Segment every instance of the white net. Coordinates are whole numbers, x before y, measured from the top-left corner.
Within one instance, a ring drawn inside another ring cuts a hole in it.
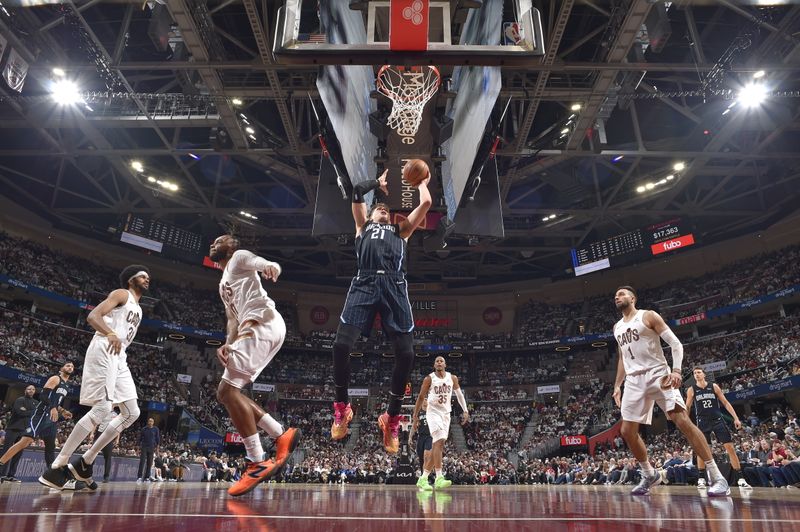
[[[402,136],[414,136],[419,129],[425,104],[431,99],[438,89],[440,82],[440,75],[438,69],[432,66],[414,67],[397,67],[386,65],[379,72],[377,80],[377,86],[379,90],[393,101],[392,109],[386,124]]]

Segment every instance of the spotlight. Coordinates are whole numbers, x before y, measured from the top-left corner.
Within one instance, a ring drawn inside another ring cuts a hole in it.
[[[131,168],[140,173],[143,172],[144,168],[141,162],[137,160],[135,160],[130,163]]]
[[[638,193],[644,193],[646,190],[645,186],[640,186],[636,189]]]
[[[674,164],[673,169],[676,171],[681,171],[685,169],[685,163],[683,162],[678,162]]]
[[[750,108],[753,108],[758,106],[765,101],[767,95],[767,91],[764,85],[754,83],[746,86],[739,92],[737,99],[739,102]]]
[[[615,157],[611,161],[615,163],[618,162],[624,158],[623,154]]]
[[[565,128],[560,131],[561,135],[565,135],[569,133],[569,128]]]
[[[156,183],[157,181],[157,179],[156,178],[152,176],[148,176],[148,182],[152,183]]]
[[[243,101],[241,99],[237,98],[233,98],[231,101],[232,104],[237,106],[242,105]]]
[[[651,182],[652,183],[647,183],[645,186],[646,190],[651,190],[655,188],[655,184]]]
[[[547,222],[549,219],[549,217],[543,217],[542,220],[543,222]]]
[[[754,73],[753,76],[754,79],[759,79],[765,76],[765,71],[763,70],[759,70]]]
[[[53,83],[51,90],[51,96],[56,103],[63,105],[71,105],[83,101],[83,99],[79,93],[78,88],[76,83],[70,80],[65,79],[61,79]]]
[[[200,160],[200,156],[197,155],[193,153],[188,153],[188,156],[195,160]]]
[[[570,108],[571,111],[576,112],[580,110],[581,110],[582,106],[580,103],[574,103]]]
[[[671,174],[669,175],[667,175],[665,179],[668,181],[669,181],[673,180],[675,176]]]
[[[56,67],[52,69],[52,74],[55,76],[59,77],[63,77],[66,75],[65,71],[61,68],[60,67]]]
[[[253,141],[256,141],[257,140],[255,136],[251,134],[247,136]]]
[[[249,134],[254,134],[255,132],[255,131],[251,126],[250,128],[249,126],[245,128],[245,131]]]

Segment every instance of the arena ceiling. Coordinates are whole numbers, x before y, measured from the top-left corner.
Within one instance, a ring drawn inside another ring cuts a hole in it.
[[[503,88],[493,116],[496,120],[509,96],[512,104],[499,132],[502,139],[497,155],[506,232],[502,240],[452,236],[446,249],[427,254],[418,240],[411,243],[410,272],[415,281],[437,281],[447,276],[482,283],[562,275],[571,265],[569,249],[667,219],[686,219],[706,244],[761,228],[796,210],[800,191],[800,8],[795,2],[683,1],[669,2],[667,31],[634,62],[628,54],[642,43],[639,31],[653,2],[646,0],[535,0],[543,16],[548,53],[537,68],[503,68]],[[108,239],[127,212],[157,217],[210,238],[231,226],[246,238],[250,246],[283,262],[288,277],[326,283],[353,273],[352,239],[310,237],[321,152],[311,100],[321,107],[315,83],[317,67],[277,65],[268,50],[279,2],[263,0],[164,0],[144,6],[137,0],[88,0],[31,8],[0,8],[0,32],[31,66],[21,95],[0,84],[0,181],[4,195],[51,219],[58,226]],[[48,98],[53,67],[63,68],[79,85],[87,105],[57,106]],[[244,112],[256,130],[256,141],[234,135],[231,148],[214,149],[210,140],[214,129],[234,122]],[[730,106],[759,69],[771,95],[759,107]],[[153,9],[166,9],[176,24],[167,47],[148,35]],[[559,128],[575,102],[583,103],[577,121],[565,136]],[[145,174],[178,184],[178,192],[147,181]],[[132,160],[143,162],[144,174],[131,169]],[[454,14],[466,2],[451,0]],[[601,134],[587,141],[587,130]]]

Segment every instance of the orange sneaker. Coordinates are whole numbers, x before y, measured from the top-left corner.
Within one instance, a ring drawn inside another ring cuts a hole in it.
[[[399,439],[398,434],[401,415],[389,416],[388,412],[381,415],[378,420],[379,426],[383,434],[383,441],[385,450],[391,454],[397,453],[399,449]]]
[[[353,413],[350,403],[346,404],[341,402],[334,402],[334,419],[331,428],[331,438],[335,441],[341,440],[347,436],[348,426],[353,417]]]
[[[293,452],[299,442],[301,435],[301,430],[294,428],[289,428],[275,440],[276,454],[275,460],[278,464],[278,467],[282,467]]]
[[[253,462],[246,458],[247,466],[245,472],[242,474],[241,479],[228,489],[229,496],[241,496],[251,491],[260,483],[272,477],[280,468],[279,464],[273,459],[265,460],[258,462]]]

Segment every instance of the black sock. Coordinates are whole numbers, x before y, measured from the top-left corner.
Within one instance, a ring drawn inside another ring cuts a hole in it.
[[[348,387],[346,386],[340,386],[336,385],[335,388],[335,401],[347,404],[349,402]]]

